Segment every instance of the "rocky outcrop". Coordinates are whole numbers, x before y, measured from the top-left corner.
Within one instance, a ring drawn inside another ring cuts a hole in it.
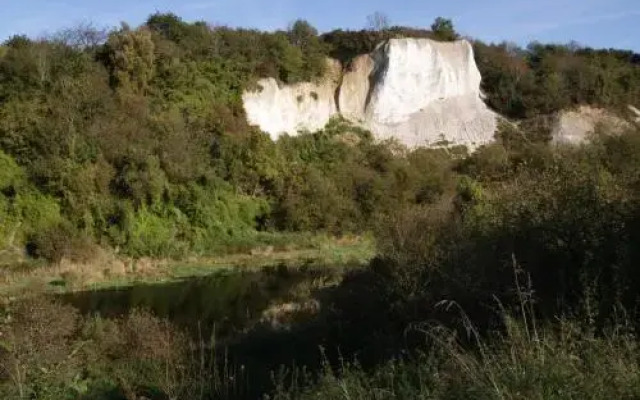
[[[635,123],[639,123],[640,125],[640,110],[632,105],[629,105],[628,108],[629,110],[632,114],[632,119],[633,119]]]
[[[339,84],[341,69],[340,64],[336,61],[328,60],[327,74],[321,81],[312,83],[308,82],[291,85],[282,85],[273,78],[259,80],[256,90],[244,92],[243,97],[243,102],[249,123],[258,126],[275,139],[282,133],[295,134],[300,131],[314,131],[322,129],[332,117],[337,114],[337,105],[335,99],[335,94]]]
[[[568,110],[560,112],[552,132],[552,139],[554,143],[571,144],[579,144],[588,141],[592,135],[599,131],[611,134],[620,134],[630,127],[629,121],[619,117],[604,109],[587,106],[581,106],[574,110]]]
[[[259,81],[264,90],[244,93],[243,99],[249,122],[258,126],[275,138],[282,133],[296,134],[299,130],[320,130],[332,116],[337,114],[372,131],[378,140],[393,138],[410,147],[449,144],[462,144],[473,148],[492,140],[496,129],[496,115],[487,108],[480,96],[480,74],[474,60],[472,46],[466,40],[443,43],[425,39],[393,39],[383,43],[371,54],[357,57],[343,74],[341,82],[332,77],[320,84],[307,83],[281,87],[272,79]],[[313,90],[318,98],[312,101],[307,94]]]
[[[374,59],[369,55],[363,55],[354,59],[348,67],[343,76],[339,91],[338,102],[340,113],[344,118],[353,122],[365,123],[365,113],[373,82],[374,76],[373,76],[375,65]]]

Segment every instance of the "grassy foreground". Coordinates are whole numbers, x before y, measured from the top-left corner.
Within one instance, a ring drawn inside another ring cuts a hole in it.
[[[486,339],[474,338],[475,345],[468,347],[460,346],[453,333],[441,327],[425,333],[431,344],[429,351],[403,360],[392,360],[372,371],[367,371],[356,363],[344,363],[336,369],[327,365],[317,381],[307,386],[289,385],[285,379],[271,398],[281,400],[404,399],[460,400],[467,399],[523,400],[538,399],[552,400],[569,399],[640,399],[640,351],[636,337],[616,331],[604,336],[594,336],[579,328],[578,324],[563,321],[552,328],[532,332],[524,321],[506,318],[507,332]]]
[[[307,241],[302,245],[293,244],[287,247],[266,246],[241,253],[202,257],[196,256],[181,260],[130,259],[104,253],[89,263],[72,263],[64,261],[54,265],[46,265],[32,261],[20,263],[13,267],[0,268],[0,296],[7,298],[36,293],[51,292],[56,293],[130,286],[137,284],[173,281],[193,277],[210,275],[221,271],[238,269],[251,270],[284,264],[290,267],[309,265],[343,266],[349,264],[363,264],[373,257],[374,251],[373,241],[366,237],[348,237],[339,239],[322,236],[317,236]]]

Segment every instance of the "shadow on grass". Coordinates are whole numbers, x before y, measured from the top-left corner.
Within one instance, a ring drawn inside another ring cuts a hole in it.
[[[407,347],[406,336],[401,335],[404,321],[393,321],[382,283],[375,274],[362,269],[345,273],[341,283],[336,285],[336,270],[327,268],[300,268],[293,270],[282,266],[257,272],[239,272],[164,284],[136,286],[124,289],[75,293],[63,295],[64,301],[76,307],[84,314],[97,314],[109,318],[119,317],[139,308],[150,310],[156,316],[167,319],[188,332],[208,359],[207,364],[228,372],[226,378],[244,381],[232,383],[234,388],[221,397],[241,399],[256,399],[272,391],[277,380],[311,379],[328,363],[337,365],[344,360],[356,360],[367,369],[396,356]],[[302,303],[316,305],[312,310],[283,307],[284,312],[272,318],[264,318],[267,311],[279,305]],[[307,372],[306,378],[297,373],[303,370]],[[210,398],[222,396],[212,393]]]

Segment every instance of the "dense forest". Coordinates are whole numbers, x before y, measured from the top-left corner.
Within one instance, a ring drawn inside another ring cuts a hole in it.
[[[374,219],[404,205],[427,203],[452,188],[440,153],[427,150],[412,151],[400,157],[386,145],[373,142],[368,134],[337,121],[322,132],[272,142],[267,136],[246,124],[240,94],[259,77],[273,76],[290,83],[317,78],[323,74],[325,56],[337,57],[346,65],[353,56],[371,51],[382,39],[410,35],[448,40],[457,37],[446,24],[431,31],[396,27],[377,31],[336,31],[321,35],[306,21],[296,21],[289,30],[270,33],[239,29],[213,28],[204,23],[185,23],[172,14],[154,14],[143,26],[106,32],[84,27],[68,30],[39,41],[16,35],[0,47],[0,159],[2,163],[0,246],[26,247],[30,255],[56,261],[63,257],[79,257],[90,251],[91,244],[116,248],[132,256],[174,257],[193,252],[200,254],[271,239],[274,232],[325,231],[335,234],[366,231]],[[488,103],[504,116],[533,121],[531,130],[543,130],[536,119],[573,105],[586,103],[615,108],[640,102],[639,56],[628,52],[595,50],[577,47],[533,44],[526,50],[507,45],[488,45],[475,41],[475,46]],[[352,141],[340,139],[346,133],[353,137]],[[544,131],[532,136],[545,140]]]
[[[336,118],[324,130],[274,140],[246,122],[240,94],[265,76],[289,83],[318,79],[323,76],[326,56],[338,59],[346,70],[354,57],[371,51],[384,39],[409,36],[445,40],[458,39],[450,21],[438,19],[430,30],[401,27],[320,33],[306,21],[295,21],[287,31],[265,32],[188,23],[171,14],[153,14],[142,26],[103,31],[87,27],[73,28],[40,40],[15,35],[0,46],[0,265],[12,263],[16,253],[55,264],[65,260],[88,262],[99,248],[130,257],[178,258],[247,251],[256,246],[292,242],[306,232],[337,236],[374,232],[378,255],[365,270],[344,277],[345,294],[331,311],[332,329],[306,333],[334,338],[342,350],[362,355],[362,365],[329,361],[306,387],[302,377],[272,386],[275,399],[375,399],[636,398],[640,395],[640,354],[635,336],[640,282],[638,243],[640,239],[640,128],[630,123],[624,135],[599,135],[590,143],[574,147],[550,146],[550,121],[557,112],[584,104],[619,112],[631,104],[640,105],[640,55],[628,51],[533,43],[526,48],[472,40],[487,104],[506,119],[496,134],[496,142],[469,154],[465,148],[406,149],[396,143],[375,141],[371,133]],[[68,306],[36,303],[15,306],[13,319],[2,320],[0,332],[17,339],[6,346],[0,336],[0,361],[13,360],[35,376],[32,386],[6,385],[15,398],[71,398],[136,398],[121,393],[133,382],[162,386],[155,380],[171,375],[171,398],[234,398],[219,391],[220,376],[189,375],[194,361],[178,353],[188,348],[182,337],[154,317],[138,313],[114,322],[81,320]],[[84,372],[85,376],[104,376],[119,368],[118,379],[86,378],[83,390],[68,383],[80,365],[65,361],[78,355],[103,370]],[[139,371],[132,366],[131,356],[146,360]],[[97,397],[102,385],[119,395]],[[41,374],[42,362],[57,373]],[[46,357],[39,361],[34,342]],[[1,381],[15,373],[3,371]]]

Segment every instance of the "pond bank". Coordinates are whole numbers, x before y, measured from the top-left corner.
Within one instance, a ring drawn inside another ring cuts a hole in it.
[[[49,266],[31,262],[0,269],[0,299],[5,300],[40,293],[64,293],[136,286],[141,284],[170,283],[188,278],[208,276],[223,271],[248,271],[283,265],[291,267],[322,265],[332,266],[363,265],[375,255],[373,241],[365,236],[339,239],[324,239],[312,247],[278,250],[269,247],[259,248],[246,253],[209,257],[193,257],[182,260],[125,259],[112,254],[102,254],[90,263],[77,264],[66,262]]]

